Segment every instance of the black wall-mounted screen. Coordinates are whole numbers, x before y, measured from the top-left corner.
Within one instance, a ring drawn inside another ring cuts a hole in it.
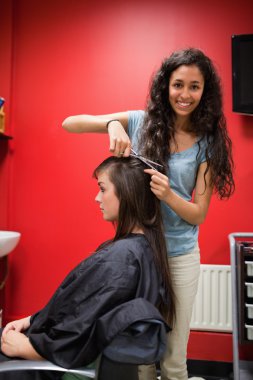
[[[245,35],[232,35],[232,78],[233,100],[233,111],[239,113],[253,115],[253,34],[249,34]]]

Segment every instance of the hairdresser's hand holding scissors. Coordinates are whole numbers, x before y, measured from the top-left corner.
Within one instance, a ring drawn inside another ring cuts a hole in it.
[[[111,120],[108,125],[108,131],[110,142],[110,146],[109,151],[113,152],[114,156],[123,157],[127,157],[130,155],[131,143],[131,142],[126,132],[124,127],[119,120]]]
[[[120,112],[111,114],[94,116],[92,115],[80,115],[70,116],[64,120],[63,124],[63,128],[70,132],[75,133],[108,133],[110,142],[109,150],[116,156],[121,157],[128,157],[130,154],[131,142],[127,134],[128,120],[128,112]]]

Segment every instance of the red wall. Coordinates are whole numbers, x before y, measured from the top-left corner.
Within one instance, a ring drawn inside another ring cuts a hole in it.
[[[104,222],[94,201],[98,186],[91,177],[93,168],[109,154],[107,136],[85,135],[70,135],[61,128],[61,122],[66,116],[81,113],[99,114],[131,109],[140,109],[144,106],[151,73],[157,69],[162,59],[176,49],[193,45],[204,50],[217,64],[224,83],[225,112],[227,116],[229,130],[234,144],[234,156],[236,164],[236,193],[230,201],[220,202],[214,196],[207,219],[201,228],[200,239],[203,263],[226,264],[230,263],[228,233],[252,231],[252,176],[253,118],[232,113],[231,78],[231,34],[252,33],[252,16],[253,6],[251,0],[223,2],[218,1],[206,2],[200,0],[175,2],[166,0],[148,1],[140,0],[96,2],[88,0],[56,0],[52,1],[6,0],[1,11],[1,21],[1,29],[6,47],[4,60],[0,60],[1,75],[0,84],[0,96],[6,97],[9,121],[7,127],[14,137],[0,162],[0,185],[1,207],[6,215],[0,217],[0,228],[20,231],[22,235],[20,244],[9,256],[10,272],[6,290],[5,321],[32,313],[41,308],[69,270],[84,257],[90,254],[101,241],[112,234],[112,227]],[[227,348],[217,355],[211,350],[198,350],[206,337],[204,333],[192,333],[189,350],[189,357],[214,360],[232,360],[231,334],[208,334],[213,343],[222,341]],[[11,40],[14,44],[11,56]]]
[[[6,113],[5,120],[6,129],[10,131],[10,103],[11,89],[12,47],[12,8],[11,3],[8,1],[1,5],[1,11],[5,17],[1,17],[0,28],[1,41],[0,58],[0,97],[4,97],[6,101],[4,108]],[[0,228],[8,224],[8,211],[9,189],[9,163],[8,144],[7,140],[0,140],[0,211]]]

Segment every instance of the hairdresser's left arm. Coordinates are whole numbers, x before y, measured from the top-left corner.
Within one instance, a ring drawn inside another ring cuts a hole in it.
[[[196,184],[194,199],[190,202],[185,200],[173,191],[170,187],[169,180],[167,176],[160,173],[154,170],[150,169],[145,169],[145,171],[151,175],[151,189],[158,199],[163,201],[176,213],[183,219],[187,222],[194,225],[198,225],[204,222],[205,218],[207,214],[213,190],[212,186],[210,186],[210,172],[207,172],[206,177],[206,186],[204,179],[204,173],[208,164],[205,162],[200,164],[197,177]]]
[[[35,350],[31,344],[28,337],[21,332],[15,331],[16,330],[11,330],[6,333],[7,334],[2,335],[1,340],[1,351],[6,355],[10,357],[17,357],[25,359],[34,360],[44,360],[44,358],[39,355]]]

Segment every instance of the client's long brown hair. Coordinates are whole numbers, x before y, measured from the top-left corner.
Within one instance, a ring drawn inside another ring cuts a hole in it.
[[[111,181],[115,187],[115,193],[119,200],[119,213],[118,222],[116,225],[116,232],[113,241],[119,240],[130,234],[135,227],[141,228],[150,244],[154,255],[154,262],[158,271],[161,275],[166,294],[165,298],[167,302],[163,300],[157,306],[164,318],[172,325],[175,315],[175,306],[174,295],[171,283],[165,238],[164,234],[160,202],[150,189],[150,176],[144,172],[146,165],[142,163],[139,159],[131,157],[123,158],[118,158],[112,156],[103,161],[94,171],[94,177],[97,177],[99,173],[106,171]]]

